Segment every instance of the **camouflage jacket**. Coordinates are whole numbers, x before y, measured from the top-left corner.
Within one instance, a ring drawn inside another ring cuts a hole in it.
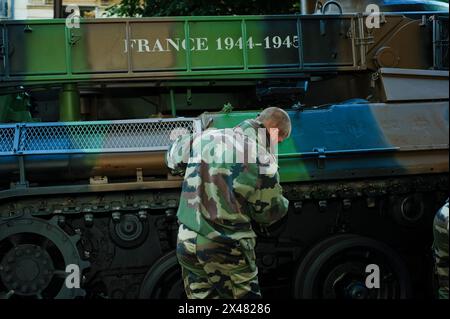
[[[166,155],[166,161],[169,168],[173,173],[185,174],[177,216],[180,223],[192,230],[210,239],[223,242],[256,237],[251,225],[251,221],[267,226],[281,219],[287,212],[289,202],[282,194],[282,189],[279,183],[278,167],[275,158],[257,136],[258,129],[263,128],[262,124],[254,120],[246,120],[233,129],[211,129],[204,131],[201,135],[192,137],[185,135],[178,137],[169,149]],[[260,153],[253,161],[250,155],[255,145]]]

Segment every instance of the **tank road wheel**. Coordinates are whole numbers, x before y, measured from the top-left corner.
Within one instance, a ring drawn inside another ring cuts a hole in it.
[[[165,298],[174,299],[185,299],[186,297],[182,280],[181,271],[176,255],[176,251],[172,251],[159,259],[150,269],[147,273],[140,288],[139,297],[141,299],[154,299],[158,298],[161,299]]]
[[[295,298],[318,299],[403,299],[410,297],[410,280],[408,271],[400,257],[390,248],[381,242],[368,238],[355,235],[337,235],[320,242],[310,250],[302,261],[295,275],[294,292]],[[379,288],[366,288],[366,279],[373,271],[366,273],[366,267],[371,264],[379,266]]]
[[[131,248],[136,247],[140,245],[145,241],[148,236],[149,231],[149,227],[148,222],[144,222],[139,219],[136,215],[132,214],[122,214],[120,220],[116,222],[111,219],[109,227],[110,235],[115,244],[121,247],[126,248]]]
[[[67,299],[85,295],[83,289],[67,288],[65,284],[66,272],[66,266],[70,264],[78,265],[81,273],[90,263],[81,260],[76,244],[80,239],[79,235],[70,236],[58,226],[56,217],[48,221],[27,215],[19,218],[6,218],[0,221],[0,298],[28,298],[49,299],[58,298]]]

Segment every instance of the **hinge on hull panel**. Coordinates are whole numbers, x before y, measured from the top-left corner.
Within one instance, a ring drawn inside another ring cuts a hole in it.
[[[324,169],[325,167],[325,161],[326,157],[325,148],[315,148],[314,147],[313,152],[317,153],[317,168],[320,169]]]

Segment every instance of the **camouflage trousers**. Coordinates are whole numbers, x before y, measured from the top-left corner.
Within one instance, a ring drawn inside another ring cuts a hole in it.
[[[435,267],[439,283],[439,291],[438,291],[440,299],[449,299],[449,214],[448,203],[436,214],[433,225],[434,231],[434,241],[433,248],[435,263]]]
[[[204,298],[225,299],[261,298],[257,274],[258,274],[254,249],[255,243],[255,238],[242,239],[234,244],[227,244],[211,240],[190,230],[181,224],[178,232],[177,249],[177,257],[182,269],[183,280],[186,293],[189,299],[206,299]]]

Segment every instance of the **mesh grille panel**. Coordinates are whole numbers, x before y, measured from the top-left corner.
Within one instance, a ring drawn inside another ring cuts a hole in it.
[[[0,128],[0,153],[7,152],[12,152],[13,150],[14,137],[15,129],[12,127],[2,127],[4,128]]]
[[[20,128],[20,133],[18,151],[24,154],[47,153],[97,152],[145,151],[166,150],[171,143],[170,134],[175,129],[182,129],[192,133],[195,129],[195,120],[175,120],[156,120],[95,122],[69,123],[64,124],[56,123],[48,123],[24,125]],[[11,133],[4,134],[4,129],[0,131],[0,151],[11,152],[14,138],[14,127]]]

